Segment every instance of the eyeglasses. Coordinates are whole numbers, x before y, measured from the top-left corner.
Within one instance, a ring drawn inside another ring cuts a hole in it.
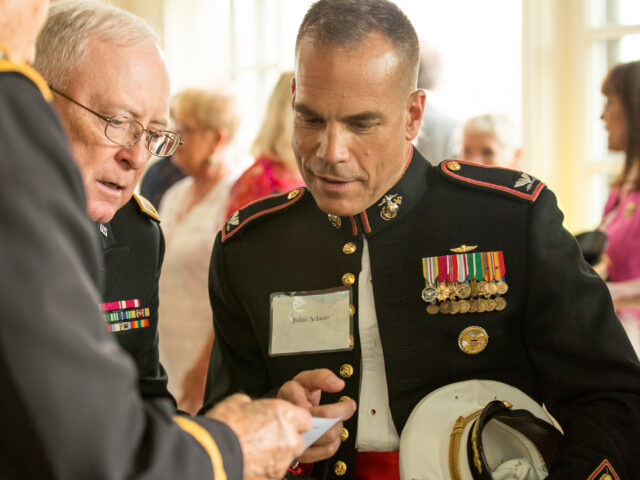
[[[80,103],[63,93],[50,86],[51,90],[62,97],[91,113],[106,122],[104,133],[107,139],[119,145],[127,147],[134,146],[145,132],[146,135],[147,150],[153,155],[159,157],[167,157],[172,155],[182,143],[181,138],[179,134],[171,131],[145,129],[141,123],[133,119],[118,115],[110,117],[103,116],[86,106]]]

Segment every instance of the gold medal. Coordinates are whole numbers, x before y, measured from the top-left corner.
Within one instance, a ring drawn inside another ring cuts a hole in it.
[[[496,308],[496,301],[492,298],[486,300],[487,308],[485,309],[489,312],[491,312],[495,310]]]
[[[502,297],[496,297],[495,300],[496,305],[495,306],[495,310],[497,311],[501,311],[505,309],[507,304],[506,300]]]
[[[496,295],[498,291],[498,289],[497,284],[493,282],[487,284],[487,290],[489,293],[489,295]]]
[[[471,296],[472,297],[478,297],[479,295],[479,288],[478,283],[475,279],[470,282]]]
[[[428,313],[434,315],[434,314],[438,314],[440,311],[439,306],[435,304],[431,304],[426,307],[427,314]]]
[[[469,312],[471,307],[469,301],[462,299],[464,300],[460,300],[459,305],[460,303],[460,312],[458,313],[464,314]]]
[[[508,286],[506,282],[501,280],[497,284],[497,293],[501,295],[502,295],[506,294],[508,290]]]
[[[471,288],[467,283],[462,283],[457,286],[457,287],[456,291],[458,296],[463,299],[468,298],[471,294]]]
[[[440,313],[446,314],[450,314],[452,310],[452,306],[451,302],[448,300],[443,302],[439,305],[439,309]]]
[[[489,293],[487,289],[487,282],[483,280],[478,283],[479,295],[484,296],[489,294]]]
[[[483,298],[481,298],[477,300],[477,311],[481,313],[486,311],[487,309],[487,301]]]
[[[482,327],[476,326],[471,326],[464,329],[459,335],[458,342],[459,347],[464,353],[471,354],[477,354],[483,351],[487,346],[489,337],[486,331]]]
[[[454,299],[457,295],[457,290],[455,284],[448,284],[449,298]]]
[[[478,312],[477,300],[475,299],[471,299],[468,301],[470,305],[469,313],[474,313]]]
[[[450,314],[458,314],[460,311],[460,303],[457,301],[453,301],[451,302],[452,308]]]

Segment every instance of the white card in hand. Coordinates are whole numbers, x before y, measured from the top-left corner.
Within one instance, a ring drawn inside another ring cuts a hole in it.
[[[325,433],[341,419],[341,417],[335,418],[326,418],[312,417],[312,424],[311,429],[301,435],[305,441],[305,450],[309,447],[319,438]]]

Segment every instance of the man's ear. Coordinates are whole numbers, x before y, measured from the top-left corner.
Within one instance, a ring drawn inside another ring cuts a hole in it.
[[[411,141],[419,134],[425,107],[426,95],[422,89],[418,89],[409,96],[406,107],[408,115],[407,114],[406,134],[405,139]]]
[[[291,83],[292,101],[292,107],[295,101],[296,85],[295,77],[294,75],[291,79]]]

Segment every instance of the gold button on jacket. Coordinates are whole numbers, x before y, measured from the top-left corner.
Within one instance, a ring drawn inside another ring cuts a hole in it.
[[[353,253],[356,252],[357,248],[354,242],[347,242],[343,247],[343,252],[348,255]]]
[[[349,364],[345,364],[340,367],[340,375],[344,378],[348,378],[352,376],[354,371],[353,366]]]
[[[351,273],[345,273],[342,277],[342,281],[343,285],[348,286],[352,286],[355,282],[355,275]]]
[[[345,474],[347,470],[347,465],[342,461],[337,461],[334,465],[334,470],[335,474],[341,476]]]

